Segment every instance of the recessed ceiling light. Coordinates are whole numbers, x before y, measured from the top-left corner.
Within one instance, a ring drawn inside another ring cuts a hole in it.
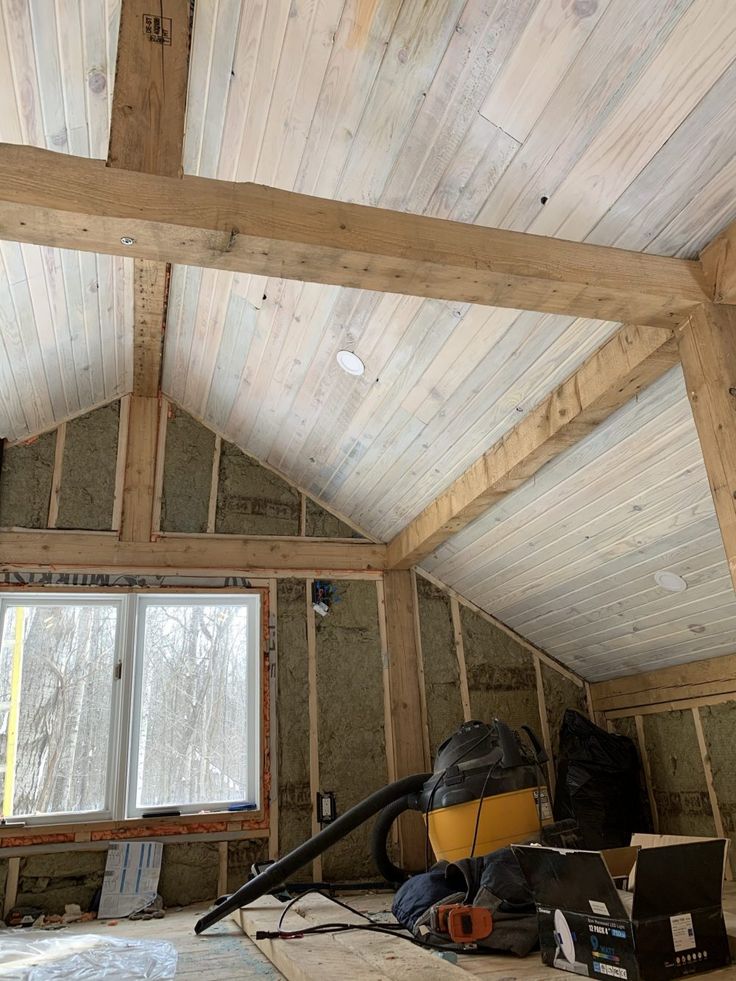
[[[684,592],[687,588],[687,582],[680,576],[673,572],[661,570],[655,573],[654,578],[658,586],[670,592],[677,593]]]
[[[353,352],[346,350],[339,350],[336,357],[339,366],[347,373],[354,376],[364,375],[365,367],[363,361]]]

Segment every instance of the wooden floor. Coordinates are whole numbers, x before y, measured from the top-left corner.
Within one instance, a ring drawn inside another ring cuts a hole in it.
[[[277,979],[284,977],[243,933],[234,921],[223,921],[201,936],[195,936],[193,926],[205,907],[197,906],[167,913],[165,920],[139,921],[120,921],[117,926],[108,926],[104,921],[67,928],[69,932],[105,934],[119,938],[169,940],[178,950],[177,979],[197,979],[201,981],[233,981],[244,978]],[[365,977],[403,978],[407,981],[417,977],[458,979],[461,974],[500,981],[557,981],[564,975],[541,965],[538,952],[522,959],[509,956],[459,957],[455,963],[449,963],[432,954],[429,973],[412,971],[399,954],[391,965],[387,960],[385,973],[372,972]],[[303,979],[342,977],[347,981],[358,981],[349,967],[348,949],[339,947],[335,955],[334,938],[326,937],[278,942],[296,953],[303,967]],[[347,899],[356,910],[383,918],[388,917],[392,898],[391,893],[356,895]],[[736,883],[726,883],[724,905],[730,934],[736,934]],[[342,967],[342,974],[310,973],[308,953],[323,958],[326,966],[333,954]],[[709,974],[711,978],[736,979],[736,966]],[[411,960],[409,952],[425,953],[407,944],[406,960]]]
[[[178,951],[178,960],[176,978],[201,981],[234,981],[234,979],[255,978],[266,981],[283,977],[260,952],[253,943],[246,938],[236,924],[229,920],[222,921],[200,937],[194,934],[194,925],[208,905],[197,905],[169,912],[163,920],[140,921],[120,920],[116,926],[110,926],[104,921],[81,924],[67,928],[65,932],[102,934],[119,938],[165,940],[173,944]]]

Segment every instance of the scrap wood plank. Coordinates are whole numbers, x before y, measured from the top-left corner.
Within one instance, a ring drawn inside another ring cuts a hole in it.
[[[336,942],[348,951],[358,952],[368,963],[381,970],[394,981],[450,981],[463,978],[467,981],[467,973],[438,955],[410,943],[406,940],[385,934],[362,931],[334,934]],[[302,921],[310,926],[339,922],[361,925],[367,922],[363,915],[350,912],[326,897],[318,894],[307,894],[291,907]],[[296,918],[287,916],[286,923],[293,924]]]
[[[282,974],[290,981],[344,981],[347,977],[354,981],[391,981],[390,976],[370,966],[360,954],[352,951],[337,941],[337,935],[329,934],[307,939],[285,940],[256,939],[257,931],[274,931],[285,904],[272,897],[266,896],[239,910],[232,915],[243,931]]]

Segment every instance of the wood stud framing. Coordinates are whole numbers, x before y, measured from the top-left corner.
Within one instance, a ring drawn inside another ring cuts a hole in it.
[[[680,355],[689,398],[698,434],[732,580],[736,587],[736,306],[708,305],[699,307],[679,334]]]
[[[460,692],[463,711],[465,721],[471,720],[472,716],[469,691],[461,621],[460,616],[459,603],[456,596],[450,596],[450,603],[456,656],[458,665]]]
[[[414,609],[415,593],[410,571],[385,573],[384,589],[387,631],[388,674],[392,722],[393,753],[396,778],[426,771],[429,767],[422,731],[422,698],[420,688],[420,658]],[[403,867],[413,869],[424,868],[424,836],[410,833],[418,827],[415,814],[403,816],[400,822],[400,847]]]
[[[161,0],[153,16],[146,0],[127,0],[122,4],[107,167],[110,174],[155,174],[177,181],[181,177],[189,62],[190,22],[190,0]],[[134,369],[120,527],[122,540],[147,542],[158,529],[160,499],[156,502],[156,467],[159,426],[159,385],[170,268],[165,261],[135,256],[134,275]],[[124,232],[120,237],[121,247],[126,250],[130,235]]]
[[[55,528],[58,517],[59,501],[63,468],[63,461],[66,433],[66,423],[62,423],[57,429],[51,491],[48,514],[47,527],[51,529]]]

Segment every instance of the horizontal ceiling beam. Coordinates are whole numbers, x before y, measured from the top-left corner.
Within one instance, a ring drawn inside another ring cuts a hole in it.
[[[18,145],[0,144],[0,238],[91,252],[113,254],[349,287],[640,324],[671,325],[683,322],[696,306],[708,299],[700,262],[662,257],[344,203],[253,184],[238,184],[193,177],[178,179],[106,169],[103,162]]]
[[[112,533],[51,531],[0,532],[0,572],[38,571],[164,575],[180,572],[189,575],[213,576],[278,574],[282,572],[303,573],[318,576],[379,572],[385,567],[385,545],[356,541],[340,541],[291,538],[199,535],[163,535],[150,542],[121,541]]]
[[[461,530],[500,499],[524,483],[549,461],[587,435],[614,412],[678,362],[678,351],[672,332],[661,328],[624,326],[565,381],[459,477],[389,543],[387,568],[405,568],[417,564],[449,538]]]

